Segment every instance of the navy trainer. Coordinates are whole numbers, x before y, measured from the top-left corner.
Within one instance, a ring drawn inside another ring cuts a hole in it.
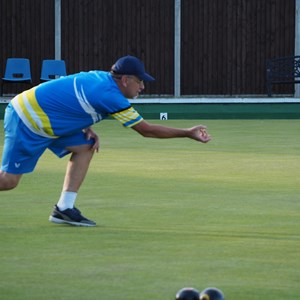
[[[77,208],[68,209],[61,211],[59,209],[56,204],[52,213],[49,218],[49,221],[59,224],[68,224],[76,226],[84,226],[89,227],[96,226],[95,222],[84,217],[81,213]]]

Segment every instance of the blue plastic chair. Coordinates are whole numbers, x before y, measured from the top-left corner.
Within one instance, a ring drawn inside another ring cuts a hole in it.
[[[28,83],[32,85],[32,79],[31,74],[30,63],[29,59],[25,58],[8,58],[6,63],[6,67],[4,77],[2,78],[1,89],[1,95],[3,95],[3,87],[4,83]]]
[[[42,65],[41,75],[40,80],[44,82],[47,81],[51,80],[56,79],[62,76],[66,76],[67,74],[66,69],[66,65],[64,60],[53,60],[49,59],[47,60],[43,60]]]

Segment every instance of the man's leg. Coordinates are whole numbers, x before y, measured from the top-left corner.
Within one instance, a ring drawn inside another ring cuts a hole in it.
[[[0,191],[9,190],[14,189],[18,184],[21,178],[22,174],[14,174],[5,172],[0,170]]]
[[[69,147],[66,149],[72,152],[72,154],[67,166],[63,187],[63,191],[75,192],[77,193],[85,177],[89,167],[90,162],[93,156],[94,152],[91,148],[91,144],[86,144],[84,145]]]
[[[18,184],[23,174],[33,172],[39,158],[44,152],[53,139],[47,139],[36,134],[26,127],[26,126],[20,119],[10,102],[5,110],[4,123],[4,146],[3,146],[0,176],[0,190],[10,190],[15,188]]]
[[[95,222],[87,219],[81,215],[80,211],[73,207],[76,200],[77,193],[81,185],[84,180],[89,167],[90,162],[93,156],[94,152],[91,145],[85,144],[86,145],[75,146],[69,147],[66,149],[72,152],[71,157],[68,163],[67,167],[62,191],[60,199],[55,207],[53,212],[49,219],[50,221],[61,224],[61,223],[65,223],[78,226],[96,226]]]

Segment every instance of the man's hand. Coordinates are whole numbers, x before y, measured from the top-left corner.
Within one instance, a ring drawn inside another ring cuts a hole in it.
[[[195,140],[199,141],[203,143],[206,143],[210,141],[211,140],[211,136],[207,133],[206,128],[206,126],[200,125],[193,127],[189,129],[190,131],[190,138],[194,139]]]
[[[91,149],[93,151],[99,152],[100,142],[99,136],[93,131],[91,127],[89,127],[84,130],[87,140],[93,139],[94,141],[94,143]]]

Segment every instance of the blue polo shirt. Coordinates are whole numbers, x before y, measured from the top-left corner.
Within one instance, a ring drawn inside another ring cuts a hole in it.
[[[130,127],[144,120],[133,108],[128,100],[123,95],[109,72],[99,71],[90,71],[67,76],[47,82],[24,92],[15,97],[11,102],[16,112],[27,127],[33,132],[42,136],[53,138],[70,135],[90,126],[106,118],[110,115],[119,121],[126,127]]]

